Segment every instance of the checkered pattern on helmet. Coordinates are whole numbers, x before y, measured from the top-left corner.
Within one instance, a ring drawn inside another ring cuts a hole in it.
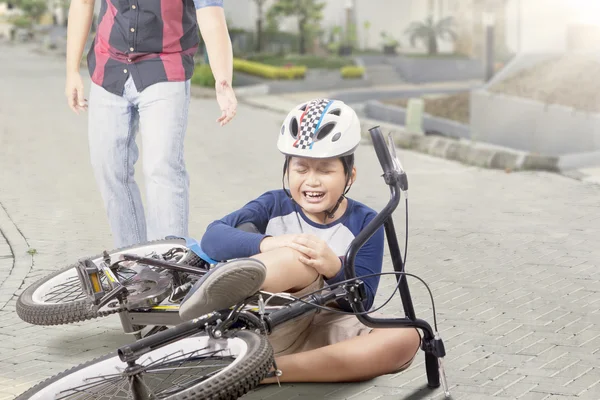
[[[307,106],[299,128],[299,137],[294,144],[295,148],[305,149],[310,147],[313,141],[313,137],[324,110],[329,102],[327,99],[317,99],[310,102]]]

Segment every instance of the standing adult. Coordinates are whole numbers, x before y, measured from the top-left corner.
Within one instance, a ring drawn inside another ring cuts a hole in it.
[[[222,0],[101,0],[97,32],[87,56],[88,69],[92,80],[88,108],[79,67],[93,18],[95,0],[71,0],[68,20],[65,93],[70,107],[77,113],[89,110],[88,129],[90,158],[94,173],[105,207],[116,247],[122,247],[171,235],[188,236],[189,179],[184,160],[184,139],[187,126],[191,79],[194,69],[194,58],[202,34],[216,83],[216,96],[221,112],[217,121],[222,126],[229,122],[236,114],[237,102],[232,86],[232,47],[226,23]],[[143,207],[139,188],[134,178],[134,165],[139,157],[135,138],[139,126],[144,150],[143,169],[147,191],[146,211]]]

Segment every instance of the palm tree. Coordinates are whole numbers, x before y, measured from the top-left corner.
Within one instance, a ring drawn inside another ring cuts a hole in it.
[[[447,37],[453,40],[455,40],[457,36],[453,29],[454,20],[453,17],[447,17],[435,22],[432,16],[428,16],[423,22],[414,22],[406,29],[405,34],[409,35],[411,46],[414,47],[417,40],[423,40],[426,44],[428,52],[430,55],[438,53],[438,45],[437,38],[445,39]]]

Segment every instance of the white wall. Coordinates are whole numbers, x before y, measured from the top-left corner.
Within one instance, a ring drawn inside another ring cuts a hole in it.
[[[569,25],[580,24],[593,24],[600,25],[600,1],[596,0],[509,0],[507,12],[507,30],[506,34],[507,44],[511,50],[531,53],[546,52],[564,52],[567,48],[567,34]],[[521,9],[520,50],[519,47],[519,27],[518,8],[520,4]]]
[[[9,10],[7,2],[0,2],[0,15],[1,17],[5,17],[7,18],[23,14],[23,12],[15,7]]]
[[[224,0],[224,8],[227,19],[231,28],[238,28],[250,30],[254,30],[257,16],[257,8],[253,0]],[[267,4],[264,6],[265,14],[272,1],[267,1]]]

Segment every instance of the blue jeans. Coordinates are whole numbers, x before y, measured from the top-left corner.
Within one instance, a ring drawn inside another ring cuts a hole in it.
[[[190,97],[190,82],[163,82],[152,85],[140,93],[130,77],[126,83],[123,96],[117,96],[92,83],[89,98],[89,148],[92,167],[105,207],[116,247],[122,247],[171,235],[188,236],[189,196],[189,179],[184,160],[184,139],[186,130]],[[141,135],[143,151],[143,172],[146,189],[146,214],[143,206],[139,188],[134,178],[134,166],[138,158],[138,148],[134,140],[139,126]]]

